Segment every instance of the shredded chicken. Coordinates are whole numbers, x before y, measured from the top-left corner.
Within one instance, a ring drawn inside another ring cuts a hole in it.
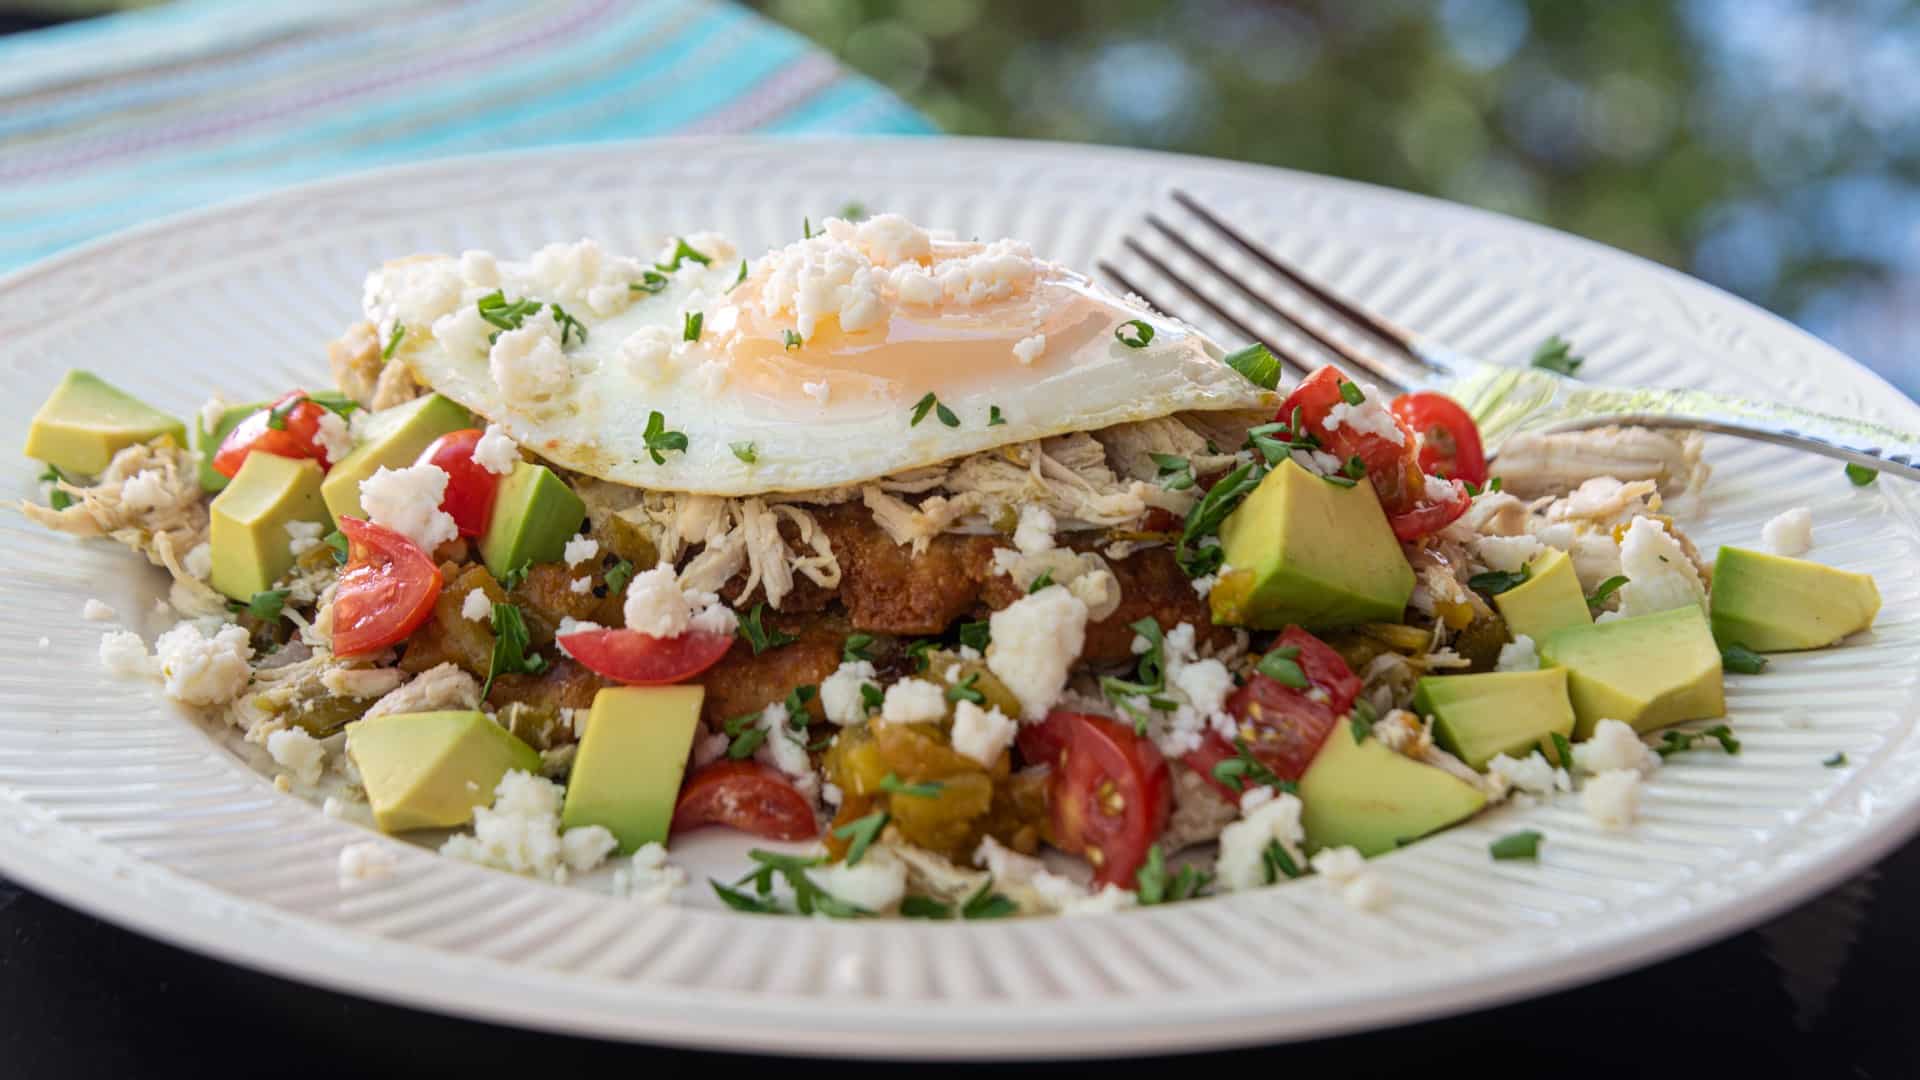
[[[1163,852],[1169,855],[1193,846],[1216,841],[1223,828],[1238,818],[1238,807],[1224,797],[1196,771],[1179,762],[1169,762],[1173,783],[1174,807],[1166,832],[1159,839]]]
[[[364,714],[365,718],[396,714],[479,708],[481,687],[475,679],[450,661],[429,669],[379,699]]]
[[[1189,461],[1196,476],[1208,475],[1232,467],[1236,461],[1234,454],[1208,450],[1208,436],[1196,430],[1187,420],[1194,414],[1176,416],[1122,424],[1092,433],[1105,449],[1108,462],[1121,474],[1136,480],[1156,482],[1160,474],[1160,465],[1153,459],[1152,454],[1172,455]],[[1239,446],[1238,441],[1226,445]]]
[[[1710,471],[1700,458],[1704,440],[1699,433],[1612,426],[1592,430],[1551,434],[1521,433],[1510,438],[1499,448],[1497,470],[1506,489],[1521,497],[1567,494],[1594,477],[1609,477],[1624,481],[1649,481],[1669,496],[1700,488]]]
[[[63,511],[30,502],[22,504],[23,513],[35,523],[54,530],[88,538],[106,536],[146,555],[151,562],[174,570],[190,550],[208,538],[208,513],[198,481],[195,455],[166,437],[122,448],[90,486],[61,481],[57,486],[76,500]]]
[[[364,408],[376,411],[402,404],[418,396],[423,389],[404,364],[387,362],[383,354],[384,347],[373,324],[362,321],[352,325],[337,339],[328,345],[328,360],[337,388]]]

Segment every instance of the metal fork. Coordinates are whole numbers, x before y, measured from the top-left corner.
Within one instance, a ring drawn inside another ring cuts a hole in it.
[[[1556,433],[1616,425],[1688,429],[1725,434],[1804,450],[1868,468],[1920,481],[1920,436],[1881,425],[1790,406],[1689,390],[1597,386],[1541,369],[1512,367],[1476,361],[1439,342],[1407,332],[1343,299],[1256,243],[1184,192],[1174,191],[1171,198],[1203,225],[1190,236],[1151,211],[1145,219],[1156,237],[1199,269],[1184,274],[1140,238],[1126,237],[1124,246],[1190,301],[1246,339],[1261,342],[1297,376],[1303,376],[1322,362],[1284,349],[1233,314],[1220,298],[1232,291],[1343,367],[1361,370],[1395,394],[1422,389],[1438,390],[1457,400],[1477,421],[1491,458],[1508,438],[1523,432]],[[1243,280],[1211,253],[1223,240],[1246,255],[1301,300],[1318,308],[1318,319],[1282,308],[1272,284]],[[1114,282],[1160,311],[1181,317],[1181,312],[1106,260],[1098,265]],[[1391,362],[1366,354],[1317,324],[1322,319],[1377,342]]]

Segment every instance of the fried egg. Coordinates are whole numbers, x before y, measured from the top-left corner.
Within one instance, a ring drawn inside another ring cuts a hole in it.
[[[1198,332],[1007,240],[984,243],[939,237],[894,214],[855,223],[830,219],[819,232],[747,263],[723,238],[708,234],[676,238],[652,261],[608,254],[591,241],[546,246],[524,262],[502,262],[482,251],[390,262],[367,278],[364,309],[419,381],[504,427],[517,441],[570,470],[641,488],[736,496],[848,486],[997,447],[1179,413],[1271,406],[1276,399],[1223,362],[1223,350]]]

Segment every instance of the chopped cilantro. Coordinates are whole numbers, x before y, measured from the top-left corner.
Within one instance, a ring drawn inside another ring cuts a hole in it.
[[[495,678],[502,674],[539,674],[547,669],[545,657],[529,652],[530,639],[520,609],[508,601],[493,603],[491,623],[495,638],[486,682],[481,695],[484,701]]]
[[[1190,866],[1183,866],[1177,874],[1169,876],[1161,847],[1157,843],[1150,847],[1145,864],[1140,867],[1136,874],[1138,902],[1143,906],[1171,903],[1195,898],[1211,883],[1212,875],[1203,873]]]
[[[943,783],[931,781],[910,784],[902,781],[894,773],[890,772],[884,775],[879,785],[882,791],[895,795],[917,798],[937,798],[943,789]]]
[[[383,361],[390,360],[398,347],[405,338],[408,328],[403,324],[396,323],[395,327],[383,349],[381,355]]]
[[[1530,580],[1531,576],[1531,564],[1523,564],[1518,572],[1488,571],[1471,576],[1468,581],[1468,587],[1491,596],[1502,594]]]
[[[1724,669],[1743,674],[1758,674],[1764,671],[1768,663],[1767,658],[1738,643],[1731,643],[1724,646],[1720,650]]]
[[[1184,490],[1194,486],[1195,478],[1190,459],[1176,455],[1153,452],[1148,453],[1158,470],[1157,478],[1166,490]]]
[[[1850,482],[1857,487],[1862,487],[1870,485],[1876,481],[1879,474],[1877,470],[1857,464],[1850,463],[1845,466],[1845,474]]]
[[[1155,328],[1145,321],[1136,319],[1121,323],[1114,331],[1115,338],[1122,344],[1134,349],[1145,348],[1155,337]]]
[[[1539,831],[1529,829],[1515,832],[1502,837],[1492,842],[1489,847],[1491,857],[1495,860],[1537,860],[1538,847],[1543,837]]]
[[[730,449],[736,458],[746,464],[753,464],[757,462],[757,451],[756,444],[751,441],[737,441],[730,443]]]
[[[683,328],[683,340],[690,342],[697,342],[700,338],[702,333],[704,317],[702,312],[696,311],[690,311],[685,314]]]
[[[1356,383],[1344,380],[1339,382],[1338,387],[1340,395],[1344,402],[1351,406],[1357,406],[1365,402],[1365,396]]]
[[[1255,343],[1228,355],[1223,359],[1227,364],[1256,385],[1266,390],[1276,389],[1280,373],[1280,362],[1264,344]]]
[[[791,644],[799,639],[795,636],[785,633],[776,628],[768,629],[762,626],[766,604],[758,602],[745,618],[740,620],[740,631],[750,644],[754,655],[759,655],[769,650]]]
[[[1296,690],[1309,689],[1309,682],[1297,661],[1300,651],[1298,647],[1287,646],[1271,650],[1262,657],[1257,666],[1259,673]]]
[[[1621,587],[1628,583],[1628,579],[1623,575],[1614,575],[1601,582],[1595,589],[1593,593],[1587,596],[1586,601],[1590,611],[1597,611],[1601,609],[1608,598]]]
[[[961,624],[958,631],[958,640],[962,646],[969,647],[984,654],[990,643],[990,623],[985,619]]]
[[[849,635],[843,643],[842,662],[870,661],[872,657],[868,651],[875,639],[871,634],[856,632]]]
[[[683,432],[666,429],[663,414],[657,410],[651,410],[643,436],[648,452],[655,465],[665,465],[664,453],[675,451],[684,453],[688,446],[688,438]]]
[[[846,866],[853,866],[859,863],[890,819],[890,815],[885,810],[876,810],[833,829],[833,835],[850,841],[844,860]]]
[[[1573,376],[1584,363],[1584,358],[1573,354],[1571,344],[1555,334],[1549,337],[1537,347],[1530,361],[1531,366],[1555,372],[1564,376]]]

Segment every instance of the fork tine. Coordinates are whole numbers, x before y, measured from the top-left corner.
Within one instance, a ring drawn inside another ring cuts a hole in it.
[[[1169,272],[1166,267],[1150,254],[1145,252],[1129,238],[1124,243],[1139,254],[1184,292],[1229,326],[1246,341],[1260,343],[1285,365],[1294,378],[1302,378],[1312,370],[1291,354],[1263,339],[1256,331]],[[1103,260],[1098,265],[1101,270],[1127,291],[1138,296],[1154,309],[1171,314],[1175,309],[1161,302],[1132,282],[1113,264]]]
[[[1173,199],[1230,240],[1246,253],[1301,290],[1393,349],[1405,359],[1429,371],[1439,370],[1420,355],[1405,332],[1359,308],[1310,279],[1252,241],[1182,191],[1176,190],[1171,193]]]
[[[1291,328],[1341,360],[1344,364],[1365,371],[1397,393],[1403,393],[1406,388],[1399,376],[1325,335],[1278,307],[1272,300],[1259,294],[1236,275],[1200,250],[1155,214],[1149,213],[1146,220],[1152,227],[1191,258],[1228,284],[1243,296]],[[1129,241],[1129,245],[1171,277],[1172,273]]]

